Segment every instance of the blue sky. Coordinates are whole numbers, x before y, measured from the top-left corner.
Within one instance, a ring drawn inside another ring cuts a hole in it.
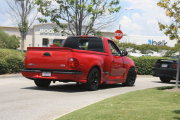
[[[132,35],[136,35],[155,36],[164,36],[164,35],[160,30],[159,32],[158,21],[159,21],[163,23],[167,23],[171,21],[165,16],[165,11],[161,8],[160,8],[155,4],[160,0],[121,0],[122,10],[121,8],[120,14],[120,18],[114,26],[111,26],[110,31],[111,32],[112,32],[119,28],[119,25],[117,24],[120,24],[121,28],[122,31],[127,34]],[[0,26],[15,26],[15,25],[11,17],[8,13],[7,15],[8,8],[6,4],[5,3],[6,0],[0,0]]]

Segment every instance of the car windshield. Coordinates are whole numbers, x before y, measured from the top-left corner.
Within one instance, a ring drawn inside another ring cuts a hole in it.
[[[100,52],[104,52],[104,48],[103,46],[102,39],[97,37],[84,37],[86,38],[80,37],[70,37],[68,38],[67,38],[64,44],[64,47],[68,47],[74,49],[84,50],[95,51]]]

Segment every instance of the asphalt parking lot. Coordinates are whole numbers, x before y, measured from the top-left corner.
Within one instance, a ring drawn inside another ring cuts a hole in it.
[[[162,86],[172,86],[173,82],[169,84],[161,83],[159,78],[150,76],[138,76],[134,87],[124,87],[120,84],[112,85],[103,85],[99,90],[95,91],[85,91],[84,88],[73,83],[68,83],[66,84],[57,82],[56,84],[52,84],[49,89],[40,89],[35,86],[33,81],[27,79],[18,74],[15,75],[1,75],[0,78],[0,120],[52,120],[56,118],[65,114],[102,100],[110,97],[125,93],[132,91]]]

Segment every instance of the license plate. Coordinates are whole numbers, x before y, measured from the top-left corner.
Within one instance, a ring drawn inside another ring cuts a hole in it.
[[[160,66],[164,68],[168,67],[168,64],[163,64]]]
[[[42,72],[42,76],[45,77],[51,77],[51,72]]]

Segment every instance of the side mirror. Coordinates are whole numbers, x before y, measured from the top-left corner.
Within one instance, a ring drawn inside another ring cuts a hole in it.
[[[121,52],[121,56],[127,56],[128,54],[129,53],[125,50],[122,50]]]

